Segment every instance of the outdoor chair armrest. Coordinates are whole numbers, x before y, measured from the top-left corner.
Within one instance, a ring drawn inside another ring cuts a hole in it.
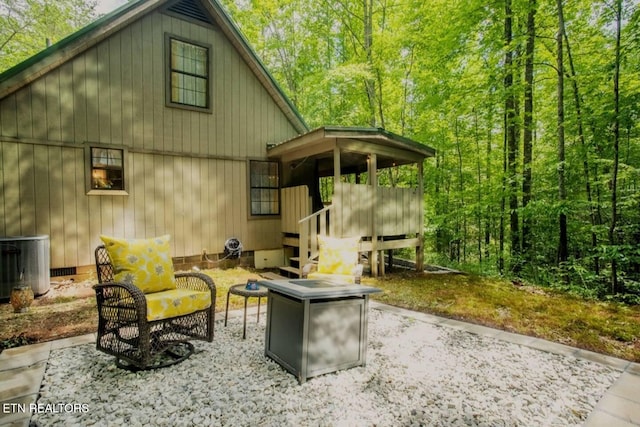
[[[177,288],[183,289],[187,289],[204,292],[209,291],[212,293],[213,298],[216,294],[216,287],[212,278],[204,273],[196,272],[177,272],[175,275]]]
[[[140,289],[133,285],[121,282],[105,282],[93,286],[96,293],[96,299],[99,317],[104,317],[109,318],[115,316],[120,320],[124,320],[123,315],[129,321],[136,322],[140,320],[146,320],[147,305],[145,295]]]

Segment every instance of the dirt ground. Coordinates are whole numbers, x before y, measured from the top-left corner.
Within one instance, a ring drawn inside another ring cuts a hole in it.
[[[38,342],[49,341],[89,333],[97,332],[97,311],[95,293],[92,287],[96,280],[77,281],[56,279],[51,284],[50,290],[45,294],[36,298],[27,313],[14,313],[13,309],[8,300],[0,301],[0,352],[4,349]],[[216,311],[225,310],[226,294],[229,286],[238,283],[246,283],[247,278],[256,278],[256,272],[240,268],[231,268],[223,270],[215,270],[215,281],[217,289]],[[230,310],[240,308],[243,302],[243,298],[234,298],[229,305]]]
[[[0,305],[0,352],[4,349],[32,343],[52,340],[92,332],[97,329],[97,317],[95,299],[95,293],[92,287],[93,281],[74,282],[70,280],[52,281],[50,289],[46,294],[36,297],[26,313],[15,313],[9,300],[1,300]]]
[[[86,280],[88,281],[77,282],[72,280],[63,280],[61,281],[52,281],[51,284],[50,290],[45,294],[35,298],[34,304],[39,303],[41,304],[59,297],[63,297],[84,298],[94,296],[95,292],[92,287],[95,281]]]

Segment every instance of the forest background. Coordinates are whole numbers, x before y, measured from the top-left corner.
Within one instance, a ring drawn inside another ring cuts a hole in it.
[[[640,304],[640,4],[633,0],[360,0],[221,0],[251,45],[312,128],[324,125],[380,127],[436,148],[436,157],[425,162],[425,245],[431,261],[488,274],[497,274],[575,291],[590,297],[609,298]],[[6,69],[96,18],[96,0],[1,0],[0,5],[0,72]],[[379,172],[382,185],[407,186],[417,181],[415,168],[399,167]]]

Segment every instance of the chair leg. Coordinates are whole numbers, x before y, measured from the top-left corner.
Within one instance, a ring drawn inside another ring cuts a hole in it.
[[[229,299],[230,293],[228,290],[227,297],[226,305],[225,316],[225,321],[224,325],[226,328],[227,324],[228,311],[229,303]]]
[[[246,326],[247,308],[247,302],[248,298],[246,296],[244,299],[244,309],[243,328],[243,339],[246,339]]]
[[[257,323],[259,323],[260,309],[260,307],[261,297],[258,297],[258,304],[257,319]]]

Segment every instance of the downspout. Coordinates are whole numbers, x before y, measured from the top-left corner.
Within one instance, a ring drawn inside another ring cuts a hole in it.
[[[419,229],[418,233],[419,245],[416,249],[416,271],[424,271],[424,170],[424,159],[417,163],[418,169],[418,182],[419,212]]]
[[[335,217],[330,222],[330,235],[337,237],[342,237],[343,230],[342,223],[343,218],[342,197],[341,192],[338,201],[335,196],[339,194],[336,190],[340,183],[341,173],[341,166],[340,149],[337,143],[337,138],[334,141],[334,150],[333,154],[334,162],[333,203],[336,206],[333,213]]]

